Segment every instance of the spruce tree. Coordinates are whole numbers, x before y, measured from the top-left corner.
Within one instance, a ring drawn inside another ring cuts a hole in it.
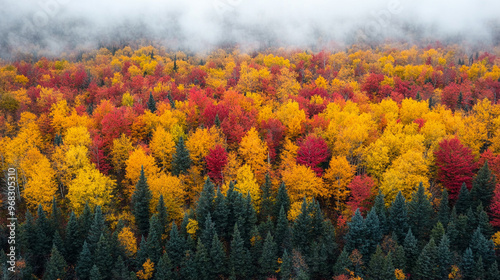
[[[494,192],[496,184],[496,176],[490,171],[487,160],[478,172],[476,177],[473,182],[473,186],[470,193],[471,199],[473,203],[471,206],[475,208],[481,203],[484,207],[484,209],[488,209],[492,199]]]
[[[230,268],[233,269],[237,277],[246,278],[248,274],[247,266],[250,261],[250,254],[248,250],[244,245],[244,241],[241,237],[238,228],[238,224],[235,224],[234,228],[233,237],[231,244],[230,259],[229,257],[230,263]]]
[[[453,255],[451,251],[450,250],[450,243],[448,238],[446,234],[444,234],[441,239],[439,245],[437,249],[438,273],[438,277],[442,279],[447,279],[448,276],[450,272],[451,266],[453,262]]]
[[[357,209],[352,219],[348,224],[348,232],[345,236],[345,247],[349,253],[355,249],[361,250],[365,248],[367,244],[366,233],[366,226],[363,218],[360,213],[359,209]]]
[[[164,200],[163,195],[160,195],[160,197],[158,203],[156,207],[156,211],[158,215],[158,219],[160,224],[160,228],[161,234],[165,234],[168,226],[168,214],[167,209],[164,203]]]
[[[495,261],[491,267],[489,267],[486,273],[486,279],[489,280],[500,280],[500,271],[499,271],[497,262]]]
[[[406,266],[406,257],[404,249],[405,248],[401,245],[397,245],[395,250],[393,254],[392,255],[393,264],[396,269],[400,269],[404,271],[407,271]]]
[[[385,257],[380,246],[377,246],[375,253],[371,256],[368,267],[368,273],[369,279],[378,280],[385,280],[390,279],[394,277],[394,268],[391,272],[388,268],[388,258]]]
[[[455,205],[456,211],[458,215],[463,214],[467,213],[466,212],[471,206],[470,194],[468,189],[465,183],[463,183],[460,190],[457,201],[456,201]]]
[[[135,187],[134,192],[132,196],[132,212],[135,218],[136,223],[139,230],[140,234],[147,235],[149,230],[150,208],[151,192],[148,185],[146,177],[144,173],[144,168],[142,165],[139,179]]]
[[[265,276],[265,275],[269,276],[273,275],[277,268],[278,263],[277,262],[278,255],[277,246],[271,234],[272,233],[268,233],[264,243],[262,251],[262,255],[259,260],[261,274]]]
[[[208,246],[205,246],[209,251],[213,237],[216,233],[215,225],[212,221],[212,219],[210,213],[208,213],[206,218],[205,219],[205,225],[201,231],[201,233],[199,236],[203,244],[208,244]]]
[[[284,207],[282,206],[277,219],[276,229],[276,233],[275,234],[278,245],[278,254],[282,254],[286,249],[290,250],[291,248],[291,233],[288,219],[287,218],[285,212]]]
[[[178,141],[177,145],[176,146],[176,150],[172,157],[172,171],[173,175],[178,176],[178,175],[186,173],[188,169],[189,169],[191,165],[191,161],[189,152],[185,145],[185,143],[183,137],[181,136]]]
[[[211,248],[209,252],[210,266],[210,270],[212,279],[221,279],[227,272],[227,259],[226,254],[224,250],[224,246],[219,239],[217,234],[215,234],[212,241]]]
[[[39,204],[37,212],[37,219],[35,223],[37,242],[35,245],[36,251],[36,256],[43,256],[48,255],[51,249],[52,245],[52,241],[53,233],[49,220],[46,218],[45,213],[41,204]]]
[[[78,218],[78,223],[80,235],[81,239],[85,240],[87,237],[89,231],[93,222],[93,215],[89,205],[88,206],[88,202],[86,202],[82,213]]]
[[[152,113],[154,113],[156,110],[156,103],[152,94],[152,92],[150,92],[149,99],[147,104],[148,108],[151,112]]]
[[[308,212],[311,216],[311,238],[314,240],[318,240],[323,233],[323,225],[324,219],[323,214],[318,201],[317,201],[313,198],[312,202],[309,204],[308,208]]]
[[[471,280],[475,279],[476,274],[475,271],[475,263],[473,255],[471,248],[467,248],[463,256],[462,261],[460,265],[460,270],[463,278],[461,279],[467,280]]]
[[[93,260],[92,255],[89,249],[88,245],[86,241],[85,240],[82,249],[79,256],[76,268],[76,274],[78,278],[78,279],[85,280],[89,279],[90,273],[91,268],[92,270]]]
[[[438,275],[437,258],[437,248],[434,239],[431,238],[429,242],[423,249],[420,255],[417,260],[415,268],[415,274],[419,279],[432,280],[436,279]]]
[[[170,91],[167,95],[167,98],[170,104],[171,108],[171,109],[175,109],[176,108],[175,105],[174,99],[172,97],[170,93]]]
[[[448,224],[450,219],[450,212],[448,194],[446,188],[443,188],[441,199],[437,216],[438,219],[442,224],[445,228]]]
[[[437,222],[433,229],[432,230],[430,236],[432,238],[435,240],[441,240],[442,236],[446,233],[445,232],[443,225],[442,226],[441,222]]]
[[[106,279],[110,279],[111,275],[111,268],[113,267],[114,263],[111,252],[108,239],[102,234],[97,244],[94,256],[94,260],[101,273],[102,277]]]
[[[75,264],[78,258],[78,252],[80,252],[81,244],[80,234],[77,220],[75,215],[73,211],[72,211],[65,230],[66,233],[64,247],[66,248],[65,253],[65,258],[69,264]]]
[[[286,249],[285,249],[282,256],[282,262],[280,268],[280,275],[281,279],[286,280],[290,280],[292,275],[292,269],[293,269],[292,265],[292,261],[291,257],[288,253]]]
[[[368,214],[364,222],[366,230],[365,234],[366,238],[365,245],[360,252],[365,256],[371,256],[382,239],[383,234],[381,228],[380,230],[380,225],[379,221],[378,216],[375,209],[372,209]]]
[[[373,208],[375,210],[379,220],[380,225],[380,229],[382,230],[383,235],[387,234],[389,230],[389,227],[387,218],[388,212],[387,214],[387,209],[385,205],[385,201],[384,196],[380,190],[377,196],[376,196]]]
[[[93,265],[92,270],[91,268],[89,280],[102,280],[103,278],[100,272],[100,270],[97,265]]]
[[[116,261],[112,270],[112,279],[123,280],[127,280],[129,279],[129,275],[128,270],[123,260],[122,256],[118,256],[117,260]]]
[[[477,226],[481,228],[482,233],[484,234],[487,239],[490,239],[494,232],[493,228],[489,220],[489,218],[481,203],[477,206],[476,210],[476,214],[475,212]]]
[[[148,249],[147,242],[143,234],[141,237],[135,260],[135,264],[138,269],[140,269],[145,262],[147,261],[148,257]]]
[[[349,254],[346,249],[345,246],[335,263],[333,269],[333,274],[336,276],[346,274],[348,274],[348,270],[352,270],[352,264],[350,259],[349,258]]]
[[[89,248],[92,254],[94,252],[101,235],[106,233],[106,227],[104,218],[102,214],[101,207],[99,204],[95,209],[94,218],[92,223],[90,227],[89,233],[87,239]]]
[[[302,253],[305,254],[309,251],[309,245],[311,241],[311,227],[312,223],[310,214],[308,210],[306,198],[304,197],[300,213],[297,217],[293,226],[293,243],[294,247]]]
[[[217,188],[217,194],[214,201],[215,207],[214,205],[213,219],[215,226],[218,235],[224,238],[228,235],[226,231],[228,224],[228,220],[229,210],[227,207],[226,199],[219,188]]]
[[[425,193],[425,189],[422,183],[420,183],[417,192],[413,193],[411,201],[408,204],[408,220],[413,232],[418,240],[422,240],[432,228],[432,219],[433,209],[431,204]]]
[[[178,267],[180,266],[184,256],[185,244],[185,242],[181,236],[179,236],[177,225],[174,223],[172,223],[172,227],[170,233],[170,238],[167,244],[166,248],[173,267]]]
[[[274,206],[271,195],[271,181],[269,173],[266,173],[264,184],[261,186],[262,192],[260,208],[259,219],[261,221],[266,221],[268,216],[273,216],[274,213],[273,208]]]
[[[43,277],[44,280],[53,280],[64,279],[66,272],[65,270],[67,265],[65,260],[64,259],[64,258],[60,253],[55,245],[52,248],[50,258],[46,265],[46,270]]]
[[[172,273],[173,267],[171,262],[167,253],[165,252],[160,259],[156,267],[156,272],[154,278],[156,280],[167,280],[174,279],[174,274]]]
[[[221,127],[221,123],[220,119],[218,115],[218,112],[215,117],[214,124],[217,128],[220,128]]]
[[[418,246],[418,242],[412,232],[410,227],[408,231],[404,240],[404,245],[403,245],[405,253],[406,259],[406,268],[409,273],[413,273],[413,268],[415,265],[419,256],[420,252]]]
[[[199,279],[210,279],[211,274],[210,271],[211,269],[210,264],[210,260],[208,252],[202,241],[198,239],[195,256],[195,266],[197,271],[197,275]]]
[[[64,242],[59,232],[60,231],[55,231],[54,234],[53,241],[53,246],[55,246],[61,255],[64,256],[65,254],[65,249]]]
[[[147,240],[147,250],[148,256],[151,261],[156,264],[161,257],[162,249],[161,241],[162,231],[162,226],[160,222],[158,214],[154,213],[150,220],[149,233]]]
[[[274,216],[277,218],[280,212],[282,205],[285,211],[285,215],[288,215],[288,211],[290,210],[291,203],[287,191],[287,190],[285,185],[283,181],[280,185],[276,198],[276,201],[274,207]]]
[[[486,238],[481,231],[479,226],[474,232],[471,239],[470,243],[470,247],[477,260],[478,256],[482,257],[484,263],[488,266],[492,265],[495,260],[495,248],[494,244],[492,240]]]
[[[212,214],[214,210],[214,198],[215,194],[214,190],[214,186],[209,177],[207,177],[196,206],[196,217],[201,231],[203,231],[206,224],[206,220],[207,216]]]
[[[403,240],[404,237],[409,228],[408,221],[407,207],[405,202],[405,198],[402,195],[400,191],[395,200],[392,204],[389,209],[389,225],[391,230],[396,233],[398,240],[397,241]]]
[[[61,211],[58,206],[56,201],[55,197],[53,197],[52,202],[52,211],[50,217],[50,222],[52,230],[53,231],[59,231],[60,234],[61,232],[61,228],[60,228],[63,223],[63,219]]]

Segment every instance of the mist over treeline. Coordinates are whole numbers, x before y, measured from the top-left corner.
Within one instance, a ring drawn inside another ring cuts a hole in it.
[[[160,1],[156,0],[136,1],[128,0],[124,1],[96,0],[83,1],[67,0],[3,0],[0,16],[0,59],[15,59],[27,54],[33,57],[48,56],[57,56],[63,53],[72,53],[102,47],[118,47],[145,42],[163,46],[169,49],[199,52],[209,51],[220,47],[235,46],[245,50],[259,50],[271,47],[287,47],[308,48],[314,51],[322,49],[342,49],[353,44],[372,46],[389,41],[421,45],[437,41],[446,44],[458,44],[470,46],[471,50],[500,44],[500,21],[498,16],[500,2],[493,0],[469,1],[450,1],[366,0],[344,1],[315,0],[309,1],[287,0],[268,1],[262,0],[224,0]]]

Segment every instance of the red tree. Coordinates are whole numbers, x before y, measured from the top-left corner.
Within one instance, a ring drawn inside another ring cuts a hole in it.
[[[497,184],[495,189],[494,196],[491,202],[489,212],[491,221],[490,222],[493,226],[498,227],[500,227],[500,184]]]
[[[434,152],[436,159],[436,164],[438,168],[437,178],[448,190],[450,200],[456,200],[462,184],[465,183],[470,190],[476,164],[471,149],[463,145],[458,138],[453,138],[451,139],[446,139],[440,142],[438,150]]]
[[[224,167],[227,163],[227,152],[222,146],[218,144],[210,150],[208,154],[205,159],[209,177],[219,185],[222,181],[222,171]]]
[[[347,204],[354,213],[358,207],[362,213],[367,210],[366,203],[367,199],[371,196],[371,191],[375,184],[375,183],[371,177],[364,175],[359,175],[354,177],[350,184],[348,186],[351,192],[351,197],[347,203]]]
[[[384,76],[383,74],[379,74],[371,73],[365,80],[361,86],[362,91],[366,92],[370,98],[370,99],[374,100],[378,100],[381,98],[379,92],[380,86],[380,82],[384,80]]]
[[[320,164],[324,163],[330,155],[328,149],[326,141],[322,138],[315,135],[309,135],[300,145],[299,149],[297,153],[297,163],[307,166],[313,169],[318,177],[322,175],[323,170],[320,166]]]

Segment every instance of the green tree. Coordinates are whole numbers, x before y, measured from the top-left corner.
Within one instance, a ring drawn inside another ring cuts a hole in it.
[[[263,245],[262,254],[259,260],[260,267],[262,275],[272,276],[276,270],[278,265],[277,262],[278,255],[277,246],[271,234],[269,231]]]
[[[471,200],[469,191],[465,183],[463,183],[461,188],[459,194],[458,198],[455,204],[456,211],[458,215],[463,214],[465,214],[467,210],[471,207]]]
[[[286,280],[287,280],[291,279],[292,273],[292,260],[286,249],[285,249],[282,256],[282,262],[280,268],[280,273],[281,279]]]
[[[101,280],[104,278],[101,275],[100,270],[97,265],[93,265],[92,269],[90,271],[90,275],[89,280]]]
[[[438,274],[437,259],[437,248],[434,239],[430,239],[429,243],[425,246],[417,260],[415,268],[415,274],[419,279],[432,280],[436,279]]]
[[[123,280],[128,280],[129,278],[129,273],[127,268],[123,260],[122,256],[118,256],[117,260],[116,261],[112,270],[112,279]]]
[[[152,94],[152,92],[150,92],[150,93],[147,105],[149,110],[153,113],[156,111],[156,103]]]
[[[387,234],[389,229],[387,218],[388,212],[387,214],[387,209],[385,205],[385,201],[383,193],[379,191],[379,192],[375,199],[373,209],[375,209],[377,215],[379,220],[380,225],[380,229],[382,230],[383,235]]]
[[[95,266],[96,264],[104,279],[110,279],[111,275],[111,268],[113,267],[114,263],[111,252],[108,239],[102,234],[97,244],[94,256]]]
[[[157,215],[158,213],[158,219],[160,224],[161,230],[160,228],[161,234],[167,233],[166,232],[168,224],[168,214],[167,209],[164,203],[164,200],[163,195],[160,195],[160,196],[156,209]]]
[[[79,256],[76,268],[76,274],[78,278],[78,279],[85,280],[89,279],[90,273],[90,269],[91,271],[94,262],[93,261],[92,255],[86,241],[85,240],[81,252]]]
[[[156,280],[167,280],[174,279],[174,274],[172,273],[173,267],[169,257],[167,253],[165,252],[160,259],[156,267],[156,272],[154,278]]]
[[[406,266],[407,270],[409,273],[413,273],[413,268],[415,265],[418,259],[420,251],[419,252],[418,246],[418,242],[417,240],[413,234],[410,227],[408,231],[404,240],[404,245],[403,245],[405,253],[406,259]]]
[[[434,239],[435,240],[441,240],[442,236],[446,233],[445,232],[443,225],[442,226],[441,222],[437,222],[431,232],[430,237]]]
[[[89,231],[93,222],[93,217],[92,212],[87,202],[84,207],[84,209],[82,213],[78,218],[78,223],[80,235],[81,239],[85,240],[87,237]]]
[[[282,206],[279,213],[276,224],[276,232],[275,234],[278,245],[278,254],[282,254],[286,249],[290,250],[291,248],[291,233],[290,229],[289,222],[285,213],[284,207]]]
[[[309,250],[309,243],[310,245],[312,235],[311,234],[312,223],[311,216],[308,210],[308,206],[305,197],[304,198],[300,213],[297,217],[293,226],[293,236],[292,234],[294,248],[298,249],[302,254],[306,254]]]
[[[69,264],[75,264],[77,260],[78,256],[78,252],[80,252],[81,244],[80,234],[77,220],[75,215],[73,211],[72,211],[66,227],[65,246],[66,250],[65,251],[65,258]]]
[[[230,261],[230,267],[235,273],[237,277],[246,278],[248,274],[247,268],[250,261],[250,253],[244,245],[244,241],[241,237],[238,228],[238,222],[234,227],[233,238],[231,242]]]
[[[90,227],[89,233],[87,238],[88,242],[88,246],[92,254],[94,252],[101,236],[102,235],[106,233],[106,227],[104,218],[102,214],[101,208],[102,207],[98,205],[95,209],[94,218]]]
[[[149,233],[147,240],[147,250],[148,256],[151,261],[156,264],[159,260],[161,256],[162,250],[161,240],[162,232],[162,226],[159,219],[159,215],[156,213],[152,215],[150,220]]]
[[[438,221],[440,221],[441,222],[443,226],[447,226],[449,222],[450,218],[450,212],[448,194],[446,188],[443,188],[441,199],[438,212],[437,215]]]
[[[351,270],[352,264],[352,263],[349,258],[349,254],[346,249],[345,246],[335,263],[333,270],[334,275],[336,276],[344,274],[348,274],[348,269]]]
[[[412,194],[412,198],[408,205],[408,220],[413,232],[418,240],[422,240],[432,228],[433,221],[432,220],[433,209],[431,204],[425,193],[425,189],[422,183],[420,183],[418,190]]]
[[[209,255],[207,249],[204,245],[200,238],[198,240],[195,256],[196,268],[199,279],[210,279],[211,274],[210,271],[211,269],[210,264],[211,266]]]
[[[64,258],[57,249],[55,245],[52,248],[50,258],[46,265],[46,271],[45,271],[43,279],[46,280],[52,280],[63,279],[65,276],[66,272],[65,270],[67,265],[65,260],[64,259]]]
[[[367,246],[366,233],[366,225],[363,218],[360,213],[359,209],[357,209],[352,219],[348,224],[349,229],[347,234],[345,236],[345,247],[349,253],[355,249],[360,250]]]
[[[132,196],[132,212],[135,218],[136,223],[139,230],[140,234],[147,235],[149,230],[150,208],[150,201],[152,196],[147,181],[146,177],[144,173],[144,168],[142,165],[139,180],[135,186],[135,190]]]
[[[365,232],[366,240],[364,246],[360,252],[365,256],[371,256],[382,239],[383,234],[380,228],[380,223],[375,209],[372,209],[368,214],[364,222],[366,231]]]
[[[475,271],[475,263],[473,255],[471,248],[467,248],[463,256],[460,266],[461,273],[463,277],[462,279],[467,280],[471,280],[475,279],[476,274]]]
[[[387,265],[388,259],[384,255],[382,250],[380,246],[377,246],[375,253],[371,256],[368,267],[368,279],[377,280],[385,280],[394,278],[394,268],[392,271],[388,270],[388,263]]]
[[[177,225],[174,223],[172,223],[172,227],[170,233],[170,238],[168,242],[166,248],[170,259],[174,268],[179,267],[180,267],[182,261],[184,257],[184,251],[186,247],[185,240],[184,242],[183,238],[179,235]]]
[[[216,232],[213,237],[211,248],[209,252],[210,262],[210,267],[211,275],[213,279],[219,279],[227,273],[227,259],[223,244],[219,239]]]
[[[488,161],[486,161],[482,168],[478,172],[476,177],[473,182],[473,186],[470,193],[471,199],[473,203],[472,207],[477,207],[481,202],[485,209],[489,209],[490,202],[493,196],[496,184],[496,177],[491,171],[488,166]]]
[[[214,198],[215,194],[214,190],[214,186],[209,177],[207,177],[201,193],[197,203],[196,210],[196,217],[201,231],[203,231],[206,224],[206,220],[207,216],[212,214],[214,210]]]
[[[217,192],[214,203],[215,204],[214,209],[213,215],[213,219],[215,226],[217,232],[219,236],[224,237],[228,236],[227,235],[227,231],[229,210],[227,206],[226,199],[225,197],[220,190],[220,188],[217,188]]]
[[[450,250],[450,243],[448,238],[446,234],[444,234],[441,239],[441,240],[437,249],[438,272],[438,277],[440,277],[440,279],[447,279],[450,272],[451,267],[453,260],[453,255],[451,251]]]
[[[189,151],[186,147],[185,144],[183,137],[181,136],[176,146],[176,150],[174,154],[173,153],[172,164],[172,173],[177,176],[186,173],[188,169],[189,169],[191,165],[191,161]]]
[[[271,194],[271,181],[269,173],[266,173],[264,184],[261,186],[262,192],[261,198],[260,213],[259,212],[260,221],[265,221],[269,216],[273,216],[274,213],[273,208],[274,206]]]
[[[392,204],[389,209],[389,220],[388,218],[390,229],[391,231],[395,232],[398,239],[397,241],[403,240],[404,237],[409,227],[408,220],[407,207],[405,202],[405,198],[402,195],[400,191],[395,200]]]
[[[274,216],[277,218],[280,212],[282,205],[285,211],[285,215],[288,215],[288,213],[290,209],[291,204],[285,184],[282,182],[280,185],[276,198],[276,201],[274,207]]]

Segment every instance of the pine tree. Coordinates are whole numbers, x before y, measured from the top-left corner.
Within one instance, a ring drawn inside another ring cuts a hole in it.
[[[268,233],[264,243],[262,251],[262,255],[259,260],[260,267],[262,275],[266,275],[270,276],[276,271],[277,267],[277,258],[278,254],[276,242],[274,240],[271,234],[272,233]]]
[[[269,173],[266,173],[265,179],[264,183],[261,188],[262,190],[261,201],[259,217],[260,217],[260,221],[265,221],[269,216],[273,216],[274,212],[273,206],[274,207],[271,195],[271,181]]]
[[[413,193],[411,201],[408,204],[408,220],[413,232],[418,240],[422,240],[431,229],[433,223],[432,220],[433,209],[431,204],[425,193],[425,189],[421,182],[417,191],[418,192]]]
[[[156,267],[156,271],[154,279],[157,280],[167,280],[174,279],[174,275],[172,272],[173,267],[171,262],[167,253],[165,252],[160,259]]]
[[[152,92],[150,92],[149,99],[147,105],[149,110],[153,113],[156,111],[156,103],[152,94]]]
[[[66,234],[65,238],[64,247],[66,248],[65,253],[65,258],[69,264],[75,264],[77,260],[78,256],[78,252],[80,252],[81,244],[80,234],[76,217],[73,211],[72,211],[65,230]]]
[[[463,95],[461,90],[459,93],[457,104],[457,108],[458,110],[462,110],[463,108]]]
[[[156,264],[161,257],[162,249],[161,242],[162,230],[162,226],[160,222],[158,214],[154,213],[150,220],[149,233],[147,240],[147,245],[146,243],[147,248],[148,256],[151,261]]]
[[[209,252],[211,277],[213,279],[220,279],[223,274],[224,276],[227,272],[227,259],[223,244],[219,239],[216,233],[213,237],[211,248]]]
[[[60,231],[55,231],[54,236],[52,240],[53,242],[53,246],[55,246],[61,255],[64,256],[65,254],[65,249],[64,242],[59,232]]]
[[[288,215],[288,212],[290,209],[291,202],[290,201],[285,184],[282,182],[280,185],[276,198],[276,201],[274,207],[274,216],[277,218],[280,212],[282,205],[285,211],[285,215]]]
[[[93,217],[92,212],[87,202],[86,201],[82,214],[78,217],[78,221],[80,236],[83,240],[87,239],[87,236],[93,222]]]
[[[111,253],[108,239],[102,234],[97,244],[94,256],[95,263],[99,269],[103,278],[108,279],[111,277],[111,268],[113,267],[114,263]]]
[[[351,270],[352,263],[351,262],[349,258],[349,254],[346,249],[345,246],[344,248],[336,261],[334,266],[333,269],[333,274],[336,276],[348,273],[347,269]]]
[[[360,213],[359,209],[357,209],[352,219],[348,224],[349,229],[347,234],[345,236],[345,247],[349,253],[355,249],[361,250],[367,245],[366,232],[366,226],[363,218]]]
[[[196,211],[196,215],[199,226],[201,231],[203,231],[206,224],[206,220],[207,216],[212,214],[214,210],[214,197],[215,195],[214,190],[214,186],[209,177],[207,177],[201,193],[197,203]]]
[[[309,204],[308,208],[308,212],[311,216],[311,238],[314,240],[318,240],[323,233],[323,227],[324,217],[318,201],[317,201],[313,198],[312,202]]]
[[[442,236],[446,233],[445,232],[443,225],[442,226],[441,222],[437,222],[431,232],[430,237],[434,239],[435,240],[441,240]]]
[[[484,234],[487,239],[490,239],[494,232],[493,227],[490,222],[489,219],[488,215],[484,209],[481,203],[477,206],[475,216],[476,216],[477,226],[481,228],[482,233]]]
[[[185,241],[179,236],[177,225],[174,223],[172,223],[172,227],[170,233],[170,238],[168,242],[166,248],[170,259],[174,268],[179,267],[181,263],[184,256],[185,245]]]
[[[368,269],[369,279],[378,280],[385,280],[390,279],[394,277],[394,272],[388,269],[388,261],[390,258],[385,257],[380,246],[377,246],[375,253],[371,257],[369,262]]]
[[[441,239],[441,240],[437,249],[437,253],[438,267],[439,267],[438,276],[442,279],[447,279],[448,276],[450,272],[451,267],[453,260],[453,255],[451,251],[450,250],[450,243],[448,238],[446,234],[444,234]]]
[[[406,268],[409,273],[413,273],[413,268],[415,265],[419,256],[418,242],[412,232],[410,227],[408,231],[404,240],[404,245],[403,245],[405,253],[406,259]]]
[[[456,211],[458,215],[463,214],[465,214],[467,210],[471,207],[471,203],[469,191],[465,183],[463,183],[459,193],[458,198],[455,205]]]
[[[37,212],[37,219],[35,223],[36,234],[37,238],[37,242],[35,246],[36,250],[36,256],[43,256],[47,255],[50,251],[52,246],[52,242],[53,232],[50,223],[46,217],[41,204],[39,204]]]
[[[100,271],[97,265],[93,265],[92,270],[91,268],[89,280],[101,280],[104,278],[101,275]]]
[[[139,230],[140,234],[147,235],[149,230],[150,208],[151,192],[148,185],[146,177],[144,173],[144,168],[142,165],[139,180],[136,185],[135,190],[132,196],[132,212],[135,218],[136,223]]]
[[[309,245],[311,241],[311,233],[312,223],[310,214],[308,210],[307,203],[305,196],[302,204],[301,213],[297,217],[293,226],[293,236],[292,234],[294,248],[295,248],[303,254],[307,253],[309,250]]]
[[[285,249],[282,256],[282,262],[280,268],[280,273],[281,279],[286,280],[287,280],[291,279],[292,273],[292,260],[286,249]]]
[[[263,245],[264,241],[259,231],[257,226],[255,225],[252,229],[250,233],[250,245],[249,243],[250,249],[251,263],[248,264],[248,268],[249,274],[248,276],[252,278],[255,277],[258,272],[260,272],[259,267],[259,261],[262,255],[263,249]]]
[[[170,91],[167,95],[167,98],[170,104],[172,110],[176,108],[175,105],[175,103],[170,93]]]
[[[50,218],[50,222],[52,230],[55,231],[59,231],[61,234],[61,230],[60,227],[63,223],[62,215],[61,211],[58,206],[56,201],[55,197],[53,197],[52,204],[52,210]]]
[[[389,220],[388,218],[390,229],[395,232],[398,239],[397,241],[402,240],[407,232],[409,227],[408,223],[408,219],[407,208],[404,197],[402,195],[400,191],[389,209]]]
[[[284,207],[282,206],[277,219],[276,228],[276,234],[275,232],[277,242],[278,244],[278,254],[280,254],[285,251],[283,250],[291,249],[291,233],[288,219],[286,218]]]
[[[365,256],[371,256],[382,239],[383,234],[381,228],[380,230],[380,225],[377,214],[375,209],[372,209],[368,214],[365,220],[366,236],[365,246],[362,248],[361,253]]]
[[[488,165],[488,161],[486,161],[482,168],[478,172],[476,177],[473,182],[473,186],[470,193],[471,199],[473,203],[471,206],[476,208],[481,202],[485,209],[489,209],[490,204],[493,196],[496,184],[496,177],[490,170]]]
[[[58,248],[54,245],[52,248],[50,258],[46,265],[46,271],[45,271],[43,279],[46,280],[53,280],[62,279],[65,277],[65,273],[66,273],[65,269],[67,265],[65,260],[64,259],[64,258],[57,249]]]
[[[89,279],[90,273],[91,268],[92,270],[93,260],[92,255],[89,249],[88,245],[86,241],[85,240],[82,249],[79,256],[76,268],[76,274],[78,278],[78,279],[85,280]]]
[[[415,272],[416,276],[420,279],[426,279],[431,280],[436,279],[438,274],[437,259],[437,248],[434,239],[431,238],[428,244],[424,248],[421,253],[416,263]]]
[[[90,227],[89,233],[87,239],[89,248],[92,254],[94,252],[101,235],[106,233],[106,228],[105,221],[103,215],[102,216],[101,206],[97,205],[95,209],[94,218],[92,223]]]
[[[205,225],[201,231],[201,233],[199,237],[203,243],[204,244],[208,244],[208,246],[205,246],[209,251],[213,237],[216,233],[215,225],[212,221],[210,213],[208,213],[206,218],[205,219]]]
[[[446,188],[443,188],[441,199],[437,216],[438,216],[438,222],[439,220],[442,224],[445,228],[448,224],[450,219],[450,212],[448,194]]]
[[[476,274],[475,271],[475,263],[473,255],[471,248],[467,248],[463,256],[462,261],[460,267],[461,273],[462,275],[464,280],[471,280],[475,279]]]
[[[174,59],[173,70],[175,72],[177,72],[178,68],[176,61],[177,61],[176,56],[177,55],[174,55]]]
[[[217,193],[214,202],[214,206],[213,219],[215,226],[217,232],[219,236],[224,237],[226,236],[226,230],[228,222],[229,209],[227,207],[226,199],[219,188],[217,188]]]
[[[486,279],[489,280],[500,280],[500,271],[499,271],[497,262],[495,261],[491,267],[490,267],[486,273]]]
[[[123,260],[122,256],[118,256],[117,260],[116,261],[112,270],[112,279],[123,280],[127,280],[129,279],[129,275],[128,270]]]
[[[198,241],[195,256],[195,261],[196,265],[197,275],[199,279],[210,279],[210,275],[211,275],[210,271],[211,269],[210,264],[210,260],[208,252],[202,241],[199,238]]]
[[[247,265],[250,261],[250,254],[248,250],[244,245],[244,241],[241,237],[238,228],[238,224],[235,224],[233,234],[233,238],[231,242],[230,263],[230,268],[233,269],[237,277],[246,278],[248,274]]]
[[[492,241],[487,239],[482,233],[480,226],[474,232],[471,239],[470,244],[470,248],[475,256],[481,256],[484,263],[488,266],[492,265],[495,260],[495,247]]]
[[[147,242],[143,234],[141,237],[141,241],[140,241],[138,250],[136,255],[135,262],[136,267],[140,269],[145,262],[147,261],[148,257],[148,249]]]
[[[379,220],[380,225],[380,229],[382,230],[383,235],[387,234],[389,230],[389,227],[387,218],[388,212],[387,214],[387,209],[385,205],[385,201],[383,193],[379,191],[378,195],[376,196],[373,208],[375,210]]]
[[[392,255],[393,264],[395,268],[400,269],[404,271],[406,271],[406,257],[404,249],[404,247],[398,244],[393,254]]]
[[[167,209],[164,203],[164,200],[163,195],[160,195],[160,196],[156,209],[157,215],[158,213],[158,218],[161,228],[161,234],[165,234],[168,226],[168,214]]]
[[[185,143],[183,137],[180,137],[178,142],[176,146],[176,150],[172,158],[172,171],[173,175],[178,176],[178,175],[186,173],[188,169],[189,169],[191,165],[191,161],[189,152],[185,145]]]

